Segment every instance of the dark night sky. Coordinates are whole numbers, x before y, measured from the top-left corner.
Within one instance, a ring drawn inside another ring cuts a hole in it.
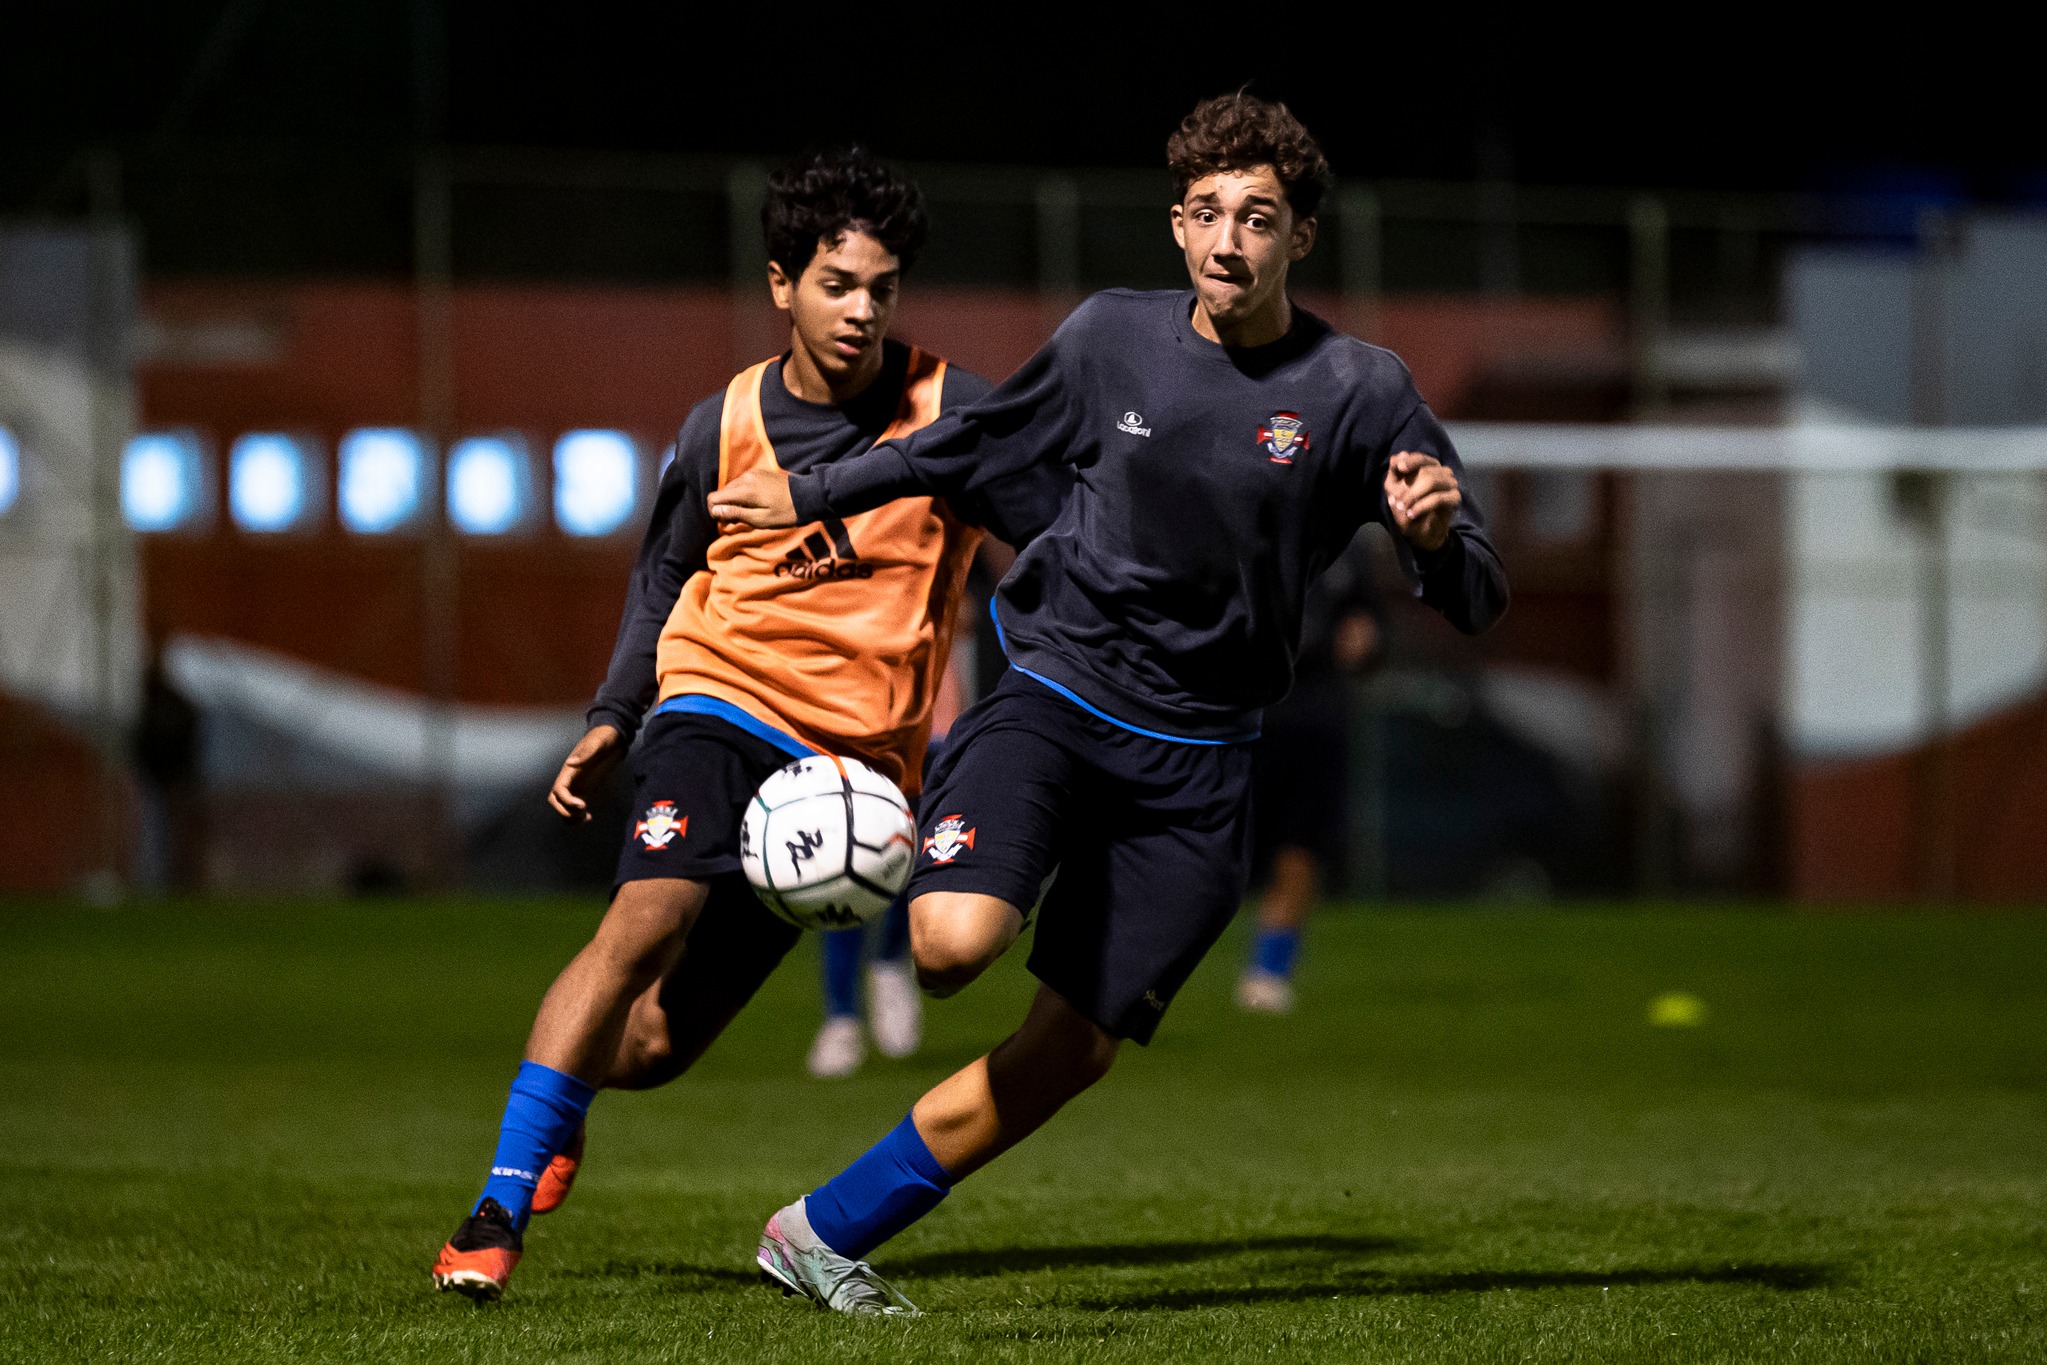
[[[1489,144],[1523,183],[1826,189],[1929,174],[1986,197],[2030,194],[2047,185],[2047,124],[2030,105],[2039,79],[2018,38],[1957,17],[1943,34],[1922,14],[1907,33],[1876,17],[1819,34],[1795,8],[1686,7],[1667,20],[1644,13],[1573,20],[1522,12],[1504,21],[1452,7],[983,6],[839,8],[491,4],[454,2],[446,13],[446,129],[455,143],[778,155],[807,143],[856,139],[904,159],[1080,165],[1155,165],[1165,133],[1194,98],[1242,83],[1289,100],[1324,140],[1341,174],[1468,179]],[[416,6],[408,0],[171,0],[57,5],[46,0],[0,21],[0,115],[18,145],[47,149],[181,137],[399,145],[412,140]],[[212,74],[182,106],[179,98],[216,33]],[[983,36],[964,30],[971,21],[1005,25]]]

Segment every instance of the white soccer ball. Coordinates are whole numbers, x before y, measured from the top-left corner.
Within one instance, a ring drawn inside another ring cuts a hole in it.
[[[907,801],[891,781],[855,759],[813,755],[790,764],[768,776],[748,806],[742,822],[740,851],[744,873],[762,901],[780,917],[806,930],[860,926],[883,911],[908,882],[915,858],[915,820]]]

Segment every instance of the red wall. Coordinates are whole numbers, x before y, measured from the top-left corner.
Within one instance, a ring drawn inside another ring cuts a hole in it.
[[[2047,899],[2047,697],[2013,707],[1953,736],[1940,755],[1925,747],[1881,757],[1800,765],[1791,778],[1791,889],[1798,899],[1817,902],[1888,902],[1950,898],[1973,902],[2039,902]]]
[[[54,893],[76,890],[87,875],[104,870],[125,872],[134,834],[134,810],[126,785],[104,768],[95,749],[68,726],[38,707],[0,693],[0,891]]]

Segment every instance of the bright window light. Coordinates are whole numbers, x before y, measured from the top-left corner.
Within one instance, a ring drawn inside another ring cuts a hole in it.
[[[279,532],[294,529],[310,519],[314,507],[308,455],[299,441],[281,433],[249,433],[237,438],[230,452],[229,501],[234,520],[244,531]]]
[[[18,442],[12,432],[5,428],[0,428],[0,517],[12,509],[18,499],[20,487],[20,459]]]
[[[422,440],[412,431],[392,428],[363,428],[348,433],[339,447],[339,511],[344,525],[351,531],[373,534],[393,531],[416,519],[421,509],[425,459]]]
[[[523,441],[511,436],[469,437],[457,443],[450,454],[447,472],[447,504],[451,521],[460,530],[471,535],[501,535],[516,529],[528,519],[531,500],[530,466]]]
[[[575,536],[602,536],[616,531],[635,511],[637,461],[635,448],[628,437],[617,431],[586,430],[567,433],[556,444],[554,455],[555,486],[554,501],[556,520],[563,530]]]
[[[204,484],[198,438],[187,432],[146,432],[131,438],[124,449],[121,479],[121,500],[124,518],[132,529],[143,532],[174,531],[197,522],[203,510]]]

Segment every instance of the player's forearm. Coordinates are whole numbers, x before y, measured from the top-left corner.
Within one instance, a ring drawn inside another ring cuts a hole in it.
[[[921,496],[959,499],[985,514],[978,518],[1016,544],[1039,528],[1033,519],[1042,516],[1044,471],[1058,468],[1071,441],[1073,421],[1056,345],[1047,345],[1008,380],[976,403],[947,411],[937,421],[900,439],[880,444],[861,455],[790,479],[790,494],[799,525],[829,514],[848,516],[899,498]]]
[[[850,459],[841,460],[809,473],[790,475],[789,491],[799,525],[817,521],[828,515],[847,516],[872,509],[902,497],[942,495],[944,491],[927,483],[894,443],[884,443]]]

